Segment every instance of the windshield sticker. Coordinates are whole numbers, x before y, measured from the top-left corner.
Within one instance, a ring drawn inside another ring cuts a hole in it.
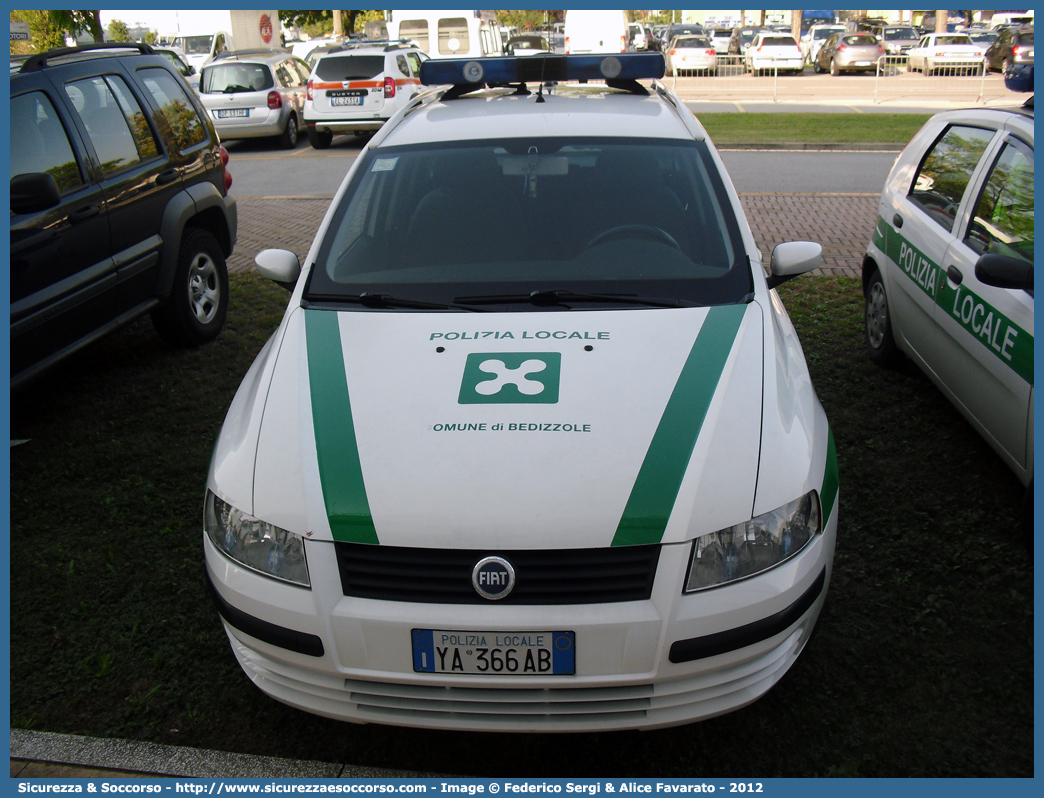
[[[376,159],[371,169],[371,172],[377,172],[392,171],[396,168],[398,157],[394,157],[392,158],[380,158]]]

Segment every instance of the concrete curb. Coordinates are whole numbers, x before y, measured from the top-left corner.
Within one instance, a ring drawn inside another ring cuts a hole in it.
[[[435,775],[331,763],[241,754],[116,739],[91,738],[64,734],[13,729],[10,733],[10,755],[12,759],[96,768],[159,777],[232,778],[427,778]]]

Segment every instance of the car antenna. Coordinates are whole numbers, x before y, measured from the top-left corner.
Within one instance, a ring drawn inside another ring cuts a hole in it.
[[[536,103],[544,103],[543,92],[544,74],[547,58],[546,56],[541,56],[541,65],[540,82],[537,94]]]

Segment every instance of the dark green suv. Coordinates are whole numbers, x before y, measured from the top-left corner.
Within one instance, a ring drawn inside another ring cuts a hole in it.
[[[175,345],[196,346],[218,336],[228,311],[227,261],[237,238],[236,200],[227,194],[232,180],[226,169],[227,156],[196,96],[166,60],[147,45],[99,45],[51,50],[11,65],[10,88],[11,226],[10,286],[11,294],[11,385],[15,389],[83,346],[148,312],[161,336]]]

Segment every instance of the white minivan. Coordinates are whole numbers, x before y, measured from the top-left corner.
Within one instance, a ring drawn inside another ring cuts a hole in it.
[[[390,38],[411,40],[421,50],[434,59],[492,56],[503,56],[504,41],[494,10],[449,10],[441,11],[393,10],[387,13],[387,30]]]
[[[570,10],[566,12],[565,27],[565,48],[567,54],[610,53],[628,52],[628,30],[629,24],[624,10]]]

